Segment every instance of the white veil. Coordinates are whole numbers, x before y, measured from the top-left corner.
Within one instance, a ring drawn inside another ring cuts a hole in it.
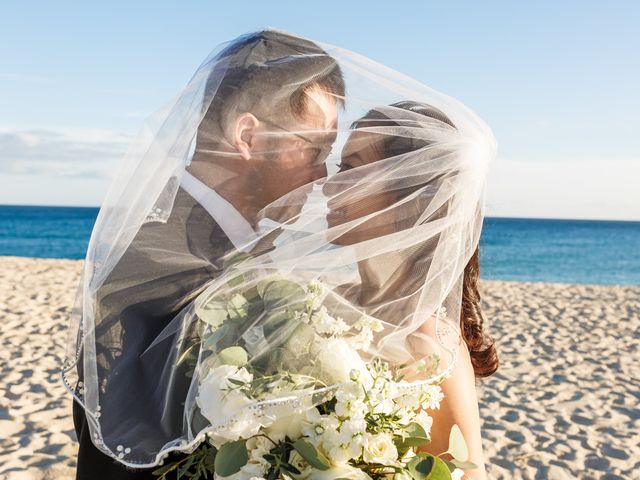
[[[217,48],[202,64],[179,96],[149,118],[125,158],[102,205],[90,241],[72,324],[72,336],[63,370],[64,382],[84,408],[94,444],[104,453],[131,467],[154,467],[171,451],[192,451],[204,439],[238,438],[255,424],[267,424],[279,416],[309,408],[326,400],[351,371],[378,358],[406,374],[397,394],[442,380],[455,367],[460,330],[463,271],[478,245],[483,220],[486,173],[495,152],[495,140],[487,125],[463,104],[408,77],[350,51],[271,29],[240,37]],[[258,386],[284,371],[295,372],[296,381],[279,381],[277,388],[254,388],[240,409],[221,411],[210,386],[237,373],[241,366]]]

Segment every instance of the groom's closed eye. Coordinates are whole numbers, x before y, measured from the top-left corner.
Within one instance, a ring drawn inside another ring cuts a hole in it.
[[[332,145],[318,145],[316,146],[310,147],[303,149],[303,153],[305,157],[306,161],[309,165],[318,166],[323,165],[332,152]]]
[[[339,169],[337,173],[341,173],[349,170],[353,168],[350,164],[343,162],[335,164],[338,168]]]

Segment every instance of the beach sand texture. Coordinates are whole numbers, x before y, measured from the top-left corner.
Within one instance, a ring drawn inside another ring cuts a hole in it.
[[[640,479],[640,286],[602,286],[482,281],[481,288],[489,331],[497,341],[502,367],[493,377],[482,380],[478,392],[487,466],[492,479]],[[81,261],[0,257],[0,306],[2,310],[0,394],[0,479],[73,479],[77,447],[71,414],[71,399],[59,379],[59,368],[67,339],[67,323],[80,272]]]

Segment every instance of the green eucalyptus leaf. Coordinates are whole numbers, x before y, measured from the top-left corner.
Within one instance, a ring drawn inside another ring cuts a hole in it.
[[[277,311],[272,311],[265,315],[265,318],[263,322],[263,331],[265,338],[269,339],[273,335],[282,338],[286,331],[293,331],[293,329],[297,324],[286,311],[279,310]]]
[[[326,470],[330,468],[330,461],[309,442],[303,439],[298,439],[293,445],[296,451],[308,462],[310,466],[319,470]]]
[[[446,463],[441,458],[437,457],[433,457],[434,461],[433,467],[429,475],[426,480],[451,480],[451,473],[448,468]]]
[[[306,297],[306,293],[302,287],[296,283],[288,280],[274,280],[267,285],[262,296],[266,310],[282,307],[296,307],[302,303]]]
[[[246,446],[246,440],[240,440],[224,444],[217,452],[214,462],[214,468],[216,473],[221,476],[228,476],[236,473],[248,462],[248,454]]]
[[[412,422],[406,426],[404,430],[405,436],[398,443],[399,448],[416,447],[424,445],[430,442],[430,438],[429,436],[421,425],[415,422]]]
[[[315,332],[312,327],[304,323],[301,323],[295,326],[291,334],[285,343],[284,347],[292,353],[296,357],[310,353],[315,337]]]
[[[216,351],[216,346],[225,333],[225,326],[223,325],[212,333],[206,336],[204,341],[202,344],[202,349],[206,351]]]
[[[448,452],[457,460],[463,462],[467,461],[469,456],[468,451],[464,437],[458,425],[454,424],[451,430],[450,434]]]
[[[256,290],[259,297],[263,298],[266,290],[270,283],[271,283],[275,280],[272,277],[271,279],[267,278],[260,281],[256,284]]]
[[[235,321],[240,321],[247,317],[248,311],[248,303],[245,297],[240,294],[236,294],[227,302],[226,309],[230,320]]]
[[[414,480],[426,480],[429,476],[433,469],[435,461],[435,457],[432,455],[424,453],[419,453],[410,460],[407,465],[407,468],[411,475]]]
[[[447,466],[450,472],[452,472],[458,467],[451,461],[447,460],[443,460]]]
[[[404,431],[409,435],[407,436],[416,437],[428,437],[428,435],[424,429],[419,423],[415,422],[410,422],[404,429]]]
[[[455,459],[450,462],[450,463],[454,465],[455,467],[460,468],[464,470],[470,470],[478,468],[479,467],[475,464],[471,462],[467,461],[459,461]]]
[[[215,328],[222,324],[227,319],[228,315],[226,303],[216,299],[213,299],[196,305],[195,313],[199,319]]]
[[[430,438],[426,437],[405,437],[404,439],[400,438],[397,444],[398,449],[402,449],[405,450],[412,447],[419,447],[427,444],[430,442]]]
[[[248,354],[242,347],[238,346],[233,346],[224,349],[217,354],[220,364],[227,365],[232,365],[240,367],[246,364],[248,360]]]

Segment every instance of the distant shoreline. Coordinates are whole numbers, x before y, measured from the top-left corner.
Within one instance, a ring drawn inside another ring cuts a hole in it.
[[[576,222],[598,222],[621,223],[640,223],[640,219],[608,219],[586,218],[573,218],[537,217],[503,216],[495,216],[485,216],[485,221],[494,219],[503,220],[511,220],[542,221]],[[62,209],[84,209],[97,211],[102,207],[98,206],[70,205],[49,205],[27,204],[0,204],[0,208],[39,208]]]
[[[489,217],[484,218],[479,245],[480,253],[481,279],[545,283],[609,285],[640,285],[640,256],[634,254],[640,250],[640,221],[535,219],[509,217]],[[0,206],[0,256],[13,256],[38,258],[83,259],[99,212],[96,207],[34,206]]]

